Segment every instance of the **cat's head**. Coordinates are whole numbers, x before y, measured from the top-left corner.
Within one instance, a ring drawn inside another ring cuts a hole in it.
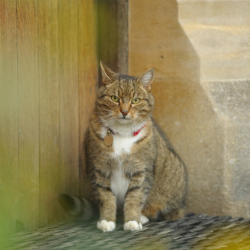
[[[141,125],[145,123],[150,116],[154,105],[154,98],[150,91],[154,76],[154,69],[150,69],[147,71],[139,78],[130,76],[123,75],[114,72],[104,64],[100,63],[102,75],[102,86],[99,88],[97,96],[95,111],[98,115],[99,120],[105,127],[109,127],[111,128],[124,126],[134,128],[140,127]]]

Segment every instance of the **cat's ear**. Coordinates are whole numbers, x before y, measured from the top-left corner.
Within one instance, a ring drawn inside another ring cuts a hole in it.
[[[103,84],[107,85],[108,84],[112,82],[111,79],[113,79],[115,77],[116,73],[111,70],[107,65],[100,61],[100,65],[102,76],[102,80]]]
[[[153,81],[154,77],[155,70],[152,68],[148,70],[137,80],[139,84],[140,83],[147,91],[150,91]]]

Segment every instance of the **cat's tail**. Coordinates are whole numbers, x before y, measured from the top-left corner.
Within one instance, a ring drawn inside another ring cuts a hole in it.
[[[60,194],[58,198],[59,200],[59,202],[65,211],[69,214],[74,217],[80,218],[84,220],[88,220],[88,219],[92,218],[93,214],[93,208],[91,204],[87,199],[83,198],[79,198],[65,194]]]

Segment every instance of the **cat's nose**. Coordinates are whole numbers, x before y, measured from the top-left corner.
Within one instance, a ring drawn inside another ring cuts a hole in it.
[[[128,110],[124,109],[122,110],[121,111],[121,112],[124,118],[128,113]]]

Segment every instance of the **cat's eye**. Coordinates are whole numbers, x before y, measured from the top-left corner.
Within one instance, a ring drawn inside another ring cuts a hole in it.
[[[119,102],[120,99],[116,96],[111,96],[111,100],[114,102]]]
[[[140,99],[139,98],[135,98],[131,100],[132,105],[133,104],[136,104],[140,103]]]

